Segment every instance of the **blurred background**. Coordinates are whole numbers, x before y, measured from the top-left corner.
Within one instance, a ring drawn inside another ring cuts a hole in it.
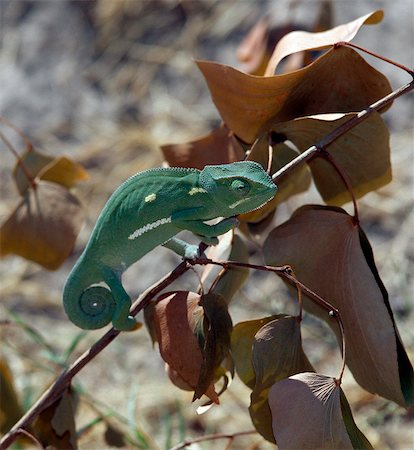
[[[322,2],[291,0],[150,0],[38,1],[0,0],[0,115],[25,132],[37,150],[56,156],[65,154],[84,165],[91,177],[74,190],[85,205],[87,217],[72,256],[60,269],[52,273],[15,256],[0,261],[1,313],[1,329],[2,347],[22,406],[26,410],[55,378],[61,367],[60,355],[79,337],[74,356],[86,349],[102,334],[99,330],[83,335],[64,317],[60,294],[69,271],[85,244],[98,214],[109,195],[126,178],[137,171],[163,163],[159,145],[188,141],[208,132],[221,121],[193,59],[210,59],[243,69],[237,57],[237,47],[257,21],[267,15],[272,26],[313,30],[320,14]],[[84,429],[79,446],[84,449],[136,446],[146,440],[148,448],[169,448],[187,437],[220,432],[232,433],[252,428],[247,408],[250,392],[237,379],[222,397],[222,404],[203,415],[197,415],[189,394],[170,386],[157,350],[153,350],[145,329],[133,333],[124,333],[78,375],[76,384],[84,393],[78,406],[77,429]],[[397,324],[412,362],[414,354],[413,299],[414,247],[413,186],[414,114],[412,93],[397,100],[384,117],[390,129],[394,182],[360,200],[361,221],[374,249],[378,270],[387,288]],[[329,1],[328,27],[345,23],[380,7],[386,13],[382,24],[363,27],[353,42],[410,67],[414,67],[414,2],[410,0],[381,1],[367,0]],[[347,371],[344,388],[358,425],[377,449],[407,449],[413,446],[414,409],[407,411],[360,389]],[[259,275],[234,299],[231,312],[235,321],[287,310],[285,300],[274,293],[274,281]],[[335,374],[340,363],[335,339],[321,322],[306,316],[304,328],[305,347],[312,362],[324,373]],[[125,286],[133,298],[175,266],[179,260],[164,249],[157,249],[126,273]],[[4,146],[0,146],[0,220],[9,214],[19,199],[12,180],[13,156]],[[393,66],[363,55],[374,67],[386,74],[394,89],[409,81],[408,75]],[[257,435],[235,439],[231,448],[272,448]],[[287,216],[302,202],[321,202],[315,191],[290,201],[282,212]],[[6,134],[17,150],[24,150],[24,144],[10,129]],[[225,441],[200,444],[191,448],[225,448]],[[192,274],[176,287],[192,287],[198,282]]]

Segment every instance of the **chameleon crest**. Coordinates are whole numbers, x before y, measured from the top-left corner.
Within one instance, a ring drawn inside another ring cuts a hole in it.
[[[131,300],[122,285],[122,274],[131,265],[157,246],[162,245],[189,259],[198,257],[198,246],[191,245],[175,237],[181,230],[189,230],[206,243],[215,244],[218,236],[225,233],[237,225],[236,215],[249,212],[267,203],[276,194],[276,187],[271,178],[258,163],[244,161],[224,165],[206,166],[203,170],[178,168],[159,168],[146,170],[127,179],[111,196],[100,214],[86,247],[67,279],[63,295],[64,308],[69,318],[78,326],[85,329],[101,328],[111,322],[118,330],[128,330],[134,327],[135,319],[129,315]],[[204,222],[218,218],[224,218],[213,226]]]

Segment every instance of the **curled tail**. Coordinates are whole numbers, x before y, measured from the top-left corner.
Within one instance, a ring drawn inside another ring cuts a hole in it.
[[[65,285],[63,295],[63,303],[65,311],[68,317],[74,324],[83,329],[96,329],[104,327],[111,322],[115,313],[115,300],[111,292],[107,287],[95,285],[100,281],[98,277],[92,277],[87,269],[80,267],[80,261],[77,262],[71,273]]]

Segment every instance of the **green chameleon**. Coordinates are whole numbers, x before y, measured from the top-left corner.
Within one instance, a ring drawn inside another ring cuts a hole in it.
[[[208,244],[216,244],[218,236],[237,226],[238,222],[233,216],[257,209],[274,197],[277,189],[271,178],[258,163],[246,161],[222,165],[207,166],[202,170],[183,168],[157,168],[146,170],[127,179],[112,195],[101,212],[87,245],[71,272],[64,287],[63,300],[66,313],[72,322],[83,329],[98,329],[112,321],[113,326],[119,330],[129,330],[134,328],[136,321],[129,313],[131,300],[122,285],[121,276],[126,269],[158,245],[163,245],[190,260],[198,257],[198,246],[189,244],[174,237],[180,231],[189,230]],[[217,224],[208,224],[204,221],[224,217]]]

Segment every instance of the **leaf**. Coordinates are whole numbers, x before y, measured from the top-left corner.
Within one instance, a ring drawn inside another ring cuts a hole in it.
[[[226,65],[205,61],[196,61],[205,78],[213,100],[223,120],[236,136],[246,142],[251,143],[278,122],[290,120],[297,117],[324,113],[357,111],[363,109],[391,92],[391,87],[386,77],[372,67],[355,51],[349,48],[339,47],[328,51],[305,68],[284,74],[265,77],[258,77],[246,74]]]
[[[205,165],[220,164],[230,163],[244,159],[245,154],[244,151],[232,132],[223,124],[210,133],[196,140],[183,144],[172,144],[160,146],[164,156],[170,166],[174,166],[203,169]]]
[[[55,158],[51,156],[37,151],[30,148],[21,157],[21,161],[24,165],[27,171],[31,174],[33,178],[37,177],[43,180],[54,182],[69,188],[78,182],[86,180],[89,178],[87,171],[79,164],[66,157],[61,157]],[[29,187],[29,182],[25,173],[22,169],[20,164],[16,163],[13,171],[13,175],[20,194],[24,195]]]
[[[311,180],[310,169],[305,165],[300,165],[297,169],[292,172],[291,176],[283,178],[279,183],[277,187],[277,193],[272,200],[267,203],[261,208],[239,216],[239,219],[251,223],[256,223],[261,221],[270,214],[283,202],[293,195],[306,191],[310,186]],[[271,169],[271,174],[275,173],[299,155],[299,152],[293,149],[284,142],[273,145],[273,155]],[[255,161],[262,165],[265,170],[267,169],[269,148],[267,132],[254,143],[247,159]],[[283,136],[284,141],[287,139]]]
[[[208,249],[207,254],[208,258],[215,260],[227,260],[247,263],[249,255],[245,242],[237,235],[232,230],[225,234],[219,237],[219,244]],[[214,272],[216,279],[210,290],[211,293],[221,295],[225,300],[228,305],[236,293],[243,285],[247,279],[249,270],[243,267],[228,267],[221,270],[217,276],[215,270]],[[213,269],[212,265],[205,267],[201,276],[201,282],[205,283],[207,278],[210,278]]]
[[[33,424],[33,433],[40,442],[46,447],[52,447],[60,449],[77,449],[77,439],[75,422],[74,418],[75,404],[74,396],[69,388],[60,397],[47,408],[38,415]]]
[[[373,113],[370,117],[359,125],[353,128],[329,146],[328,150],[337,164],[349,178],[354,194],[358,198],[390,182],[392,178],[390,157],[389,134],[387,127],[378,113]],[[301,152],[318,142],[325,136],[355,115],[351,114],[327,114],[301,118],[278,124],[273,128],[276,132],[281,134],[294,143]],[[308,163],[318,190],[326,203],[339,206],[351,200],[351,197],[341,179],[329,162],[320,157],[312,160]],[[275,198],[280,195],[280,191]]]
[[[14,424],[22,417],[24,412],[21,407],[15,388],[12,375],[9,367],[5,359],[1,356],[0,361],[0,432],[4,434],[9,431]]]
[[[253,389],[255,385],[255,374],[252,362],[252,348],[254,337],[255,335],[262,326],[278,317],[283,317],[281,316],[274,315],[268,317],[241,322],[235,325],[232,332],[231,341],[231,353],[235,364],[236,372],[240,379],[251,389]]]
[[[40,181],[35,189],[28,190],[21,202],[0,227],[0,257],[4,257],[10,254],[15,254],[37,263],[50,270],[55,270],[64,262],[71,252],[83,221],[83,213],[81,205],[77,198],[69,193],[67,189],[55,183]]]
[[[269,391],[269,403],[271,411],[273,432],[279,449],[330,449],[334,450],[341,449],[354,449],[344,423],[341,398],[343,394],[335,379],[329,376],[313,373],[301,373],[275,383]],[[365,437],[365,446],[356,448],[373,449]]]
[[[232,321],[228,311],[227,304],[222,296],[210,293],[202,296],[200,303],[204,310],[204,320],[206,323],[204,327],[208,329],[205,333],[205,344],[203,349],[203,360],[193,400],[200,398],[206,392],[208,388],[214,380],[216,371],[220,366],[222,361],[229,353],[232,328]]]
[[[314,371],[302,348],[300,325],[296,317],[286,316],[281,316],[263,326],[256,334],[253,341],[252,360],[255,373],[255,385],[251,395],[251,402],[249,410],[255,428],[267,441],[274,442],[272,430],[272,416],[269,408],[268,397],[269,390],[274,383],[296,373],[307,371]]]
[[[271,57],[267,68],[265,74],[267,76],[274,74],[278,65],[283,58],[294,53],[312,49],[319,49],[331,46],[338,42],[348,42],[352,40],[363,24],[376,24],[382,21],[384,14],[382,10],[377,10],[348,23],[340,25],[329,30],[316,33],[312,33],[304,31],[294,31],[284,36],[277,45]]]
[[[267,264],[276,265],[290,264],[299,280],[338,309],[344,324],[346,343],[346,361],[356,380],[364,389],[377,394],[404,406],[413,402],[414,381],[413,370],[400,339],[393,317],[386,290],[379,277],[374,261],[371,247],[362,230],[346,212],[339,208],[308,205],[297,210],[288,221],[274,229],[269,235],[264,244],[264,256]],[[337,331],[325,312],[304,297],[304,306],[311,312],[324,318]]]
[[[153,314],[154,328],[161,356],[168,365],[172,376],[176,381],[195,390],[199,381],[203,360],[203,354],[196,336],[198,327],[202,324],[203,309],[199,304],[201,297],[197,294],[184,291],[162,294],[155,303]],[[214,403],[219,403],[218,397],[214,389],[214,385],[210,383],[204,392]]]

